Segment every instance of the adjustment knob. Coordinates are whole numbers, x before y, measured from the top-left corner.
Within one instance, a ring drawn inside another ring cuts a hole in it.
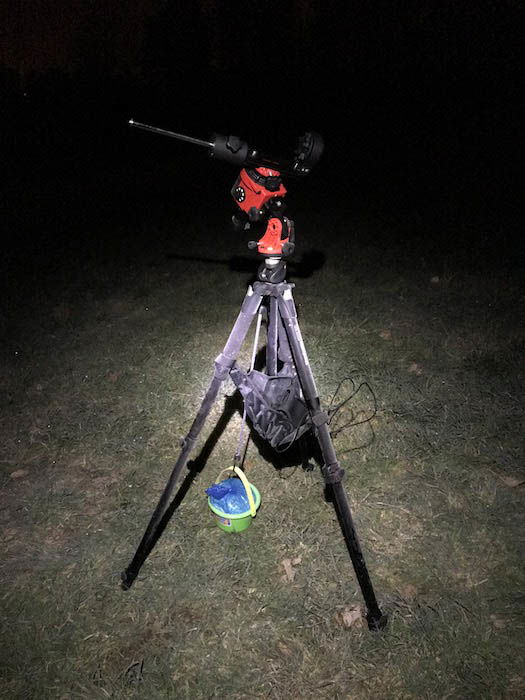
[[[233,195],[236,201],[238,202],[242,202],[246,199],[246,194],[244,188],[240,186],[239,186],[234,189]]]

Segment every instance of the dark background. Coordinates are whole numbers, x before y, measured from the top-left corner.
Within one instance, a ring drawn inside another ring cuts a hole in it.
[[[353,212],[384,217],[388,234],[377,232],[378,245],[398,246],[428,240],[428,254],[447,256],[452,250],[468,264],[514,266],[520,262],[519,175],[520,87],[523,81],[518,52],[523,34],[522,3],[515,0],[459,2],[445,0],[346,2],[303,0],[163,2],[159,0],[21,3],[7,0],[0,11],[0,88],[2,92],[3,207],[9,240],[4,259],[23,254],[27,263],[70,250],[111,234],[126,244],[135,236],[155,236],[155,224],[163,226],[180,213],[227,221],[230,214],[229,190],[236,174],[230,165],[209,162],[198,148],[127,128],[129,117],[203,138],[216,132],[237,134],[270,152],[290,152],[298,135],[310,128],[324,134],[326,149],[322,162],[308,180],[288,184],[298,225],[302,206],[313,208],[327,221],[324,235],[339,235],[331,224]],[[238,245],[223,238],[221,253],[238,252]],[[173,235],[181,247],[187,234],[173,226]]]

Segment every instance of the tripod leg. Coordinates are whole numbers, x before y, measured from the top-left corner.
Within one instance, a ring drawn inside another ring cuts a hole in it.
[[[339,465],[327,423],[329,417],[321,410],[320,401],[301,335],[291,289],[287,288],[278,299],[280,312],[287,334],[297,372],[305,400],[311,416],[315,432],[324,459],[323,474],[326,484],[332,487],[336,509],[340,520],[345,540],[358,581],[367,607],[367,621],[370,629],[377,630],[385,626],[387,619],[380,611],[357,535],[348,501],[342,483],[344,471]]]
[[[278,317],[278,321],[279,331],[278,335],[279,341],[279,348],[278,355],[279,359],[283,364],[285,366],[293,366],[293,358],[286,331],[282,320],[279,314]]]
[[[280,362],[284,365],[291,365],[293,360],[286,333],[280,316],[278,310],[278,300],[276,296],[269,296],[268,301],[268,320],[267,341],[266,364],[266,371],[268,375],[275,376],[278,372]]]
[[[220,387],[233,365],[262,299],[261,295],[253,292],[250,286],[246,295],[239,314],[224,348],[222,352],[215,360],[215,371],[209,387],[188,433],[181,443],[181,451],[170,476],[141,541],[131,562],[122,574],[122,587],[125,591],[130,588],[139,572],[142,565],[153,548],[160,534],[163,519],[168,509],[173,490],[186,463],[207,417],[216,398]]]

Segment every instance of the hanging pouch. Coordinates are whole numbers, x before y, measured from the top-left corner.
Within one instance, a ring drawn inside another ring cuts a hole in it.
[[[278,451],[283,451],[289,448],[293,442],[311,427],[309,412],[302,398],[298,378],[294,376],[285,375],[269,376],[253,369],[248,373],[238,367],[234,367],[229,374],[243,397],[246,411],[256,432]]]

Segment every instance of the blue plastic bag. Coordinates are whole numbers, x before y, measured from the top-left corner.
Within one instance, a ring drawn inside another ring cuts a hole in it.
[[[250,510],[250,506],[244,485],[240,479],[236,478],[228,478],[206,489],[206,493],[210,498],[211,505],[229,514],[239,514],[244,513]]]

